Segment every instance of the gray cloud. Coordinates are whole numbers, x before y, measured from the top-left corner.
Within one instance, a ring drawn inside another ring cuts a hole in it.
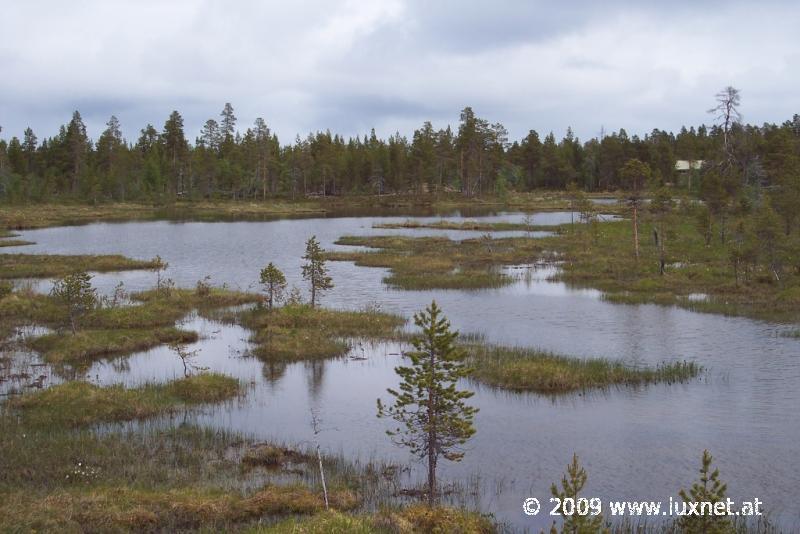
[[[148,122],[160,128],[170,111],[177,109],[184,115],[189,138],[194,138],[206,118],[216,118],[225,101],[233,102],[242,130],[262,115],[285,142],[311,131],[328,129],[348,135],[365,134],[374,126],[381,136],[398,131],[407,136],[426,119],[438,126],[457,122],[459,110],[467,104],[489,120],[504,122],[514,138],[531,128],[560,135],[570,125],[582,139],[596,135],[601,126],[642,134],[655,127],[669,129],[711,120],[705,113],[717,89],[730,83],[742,89],[744,118],[752,122],[781,122],[800,110],[799,42],[795,36],[800,19],[800,6],[795,2],[641,2],[577,0],[561,4],[505,0],[491,2],[400,0],[325,2],[196,1],[64,2],[6,2],[0,22],[0,124],[7,139],[30,125],[40,137],[52,135],[79,108],[96,139],[111,113],[118,115],[129,140]]]

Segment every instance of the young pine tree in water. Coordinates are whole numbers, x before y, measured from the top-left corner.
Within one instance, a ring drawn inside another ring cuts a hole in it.
[[[460,448],[475,432],[473,422],[477,409],[464,403],[474,392],[455,389],[459,379],[468,375],[471,370],[464,363],[465,353],[454,344],[459,333],[450,330],[450,324],[434,301],[425,311],[414,315],[415,324],[423,330],[413,341],[415,351],[407,354],[411,362],[411,366],[400,366],[395,369],[402,379],[398,390],[388,389],[389,393],[394,397],[394,405],[386,407],[378,399],[378,417],[389,416],[403,426],[387,432],[398,445],[409,447],[412,454],[428,461],[428,505],[433,506],[436,500],[436,467],[440,457],[453,461],[460,461],[465,454]]]
[[[604,525],[603,517],[600,513],[593,515],[593,509],[586,508],[586,513],[581,513],[584,509],[579,505],[580,493],[587,480],[588,476],[584,468],[580,466],[577,455],[573,454],[572,463],[567,466],[567,472],[562,478],[561,482],[562,488],[558,488],[556,484],[551,484],[551,493],[553,497],[559,500],[559,510],[564,518],[561,533],[566,534],[592,534],[601,533],[606,534],[610,531]],[[559,534],[554,522],[549,534]],[[564,513],[565,505],[573,513]],[[566,499],[568,504],[564,505]]]
[[[685,503],[711,503],[726,502],[727,485],[719,480],[719,472],[716,468],[712,471],[711,466],[713,458],[708,450],[704,450],[703,455],[699,481],[695,482],[688,491],[682,490],[678,493]],[[731,524],[727,516],[717,516],[705,509],[705,513],[699,514],[692,513],[682,516],[679,521],[680,530],[687,534],[723,534],[732,531]]]
[[[61,279],[56,281],[51,291],[52,297],[64,304],[67,310],[72,333],[75,334],[78,328],[78,319],[97,305],[97,297],[95,289],[91,286],[91,275],[85,272],[78,272],[66,276]]]

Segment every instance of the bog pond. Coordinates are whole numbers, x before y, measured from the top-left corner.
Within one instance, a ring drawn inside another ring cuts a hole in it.
[[[322,298],[324,307],[358,309],[368,305],[409,317],[435,299],[456,329],[498,344],[536,347],[576,357],[608,357],[638,366],[677,360],[697,361],[706,371],[689,383],[616,388],[554,397],[494,389],[471,382],[463,384],[477,392],[470,402],[480,409],[464,460],[456,464],[442,462],[442,479],[467,487],[468,502],[521,530],[538,531],[551,523],[545,513],[533,518],[522,514],[522,500],[531,495],[547,503],[550,484],[559,480],[575,451],[590,475],[584,494],[607,500],[666,500],[695,480],[703,448],[710,450],[733,499],[762,499],[773,521],[786,530],[800,529],[800,463],[796,462],[800,432],[800,341],[780,335],[788,326],[740,318],[697,313],[674,307],[611,304],[603,300],[600,292],[548,280],[553,268],[534,265],[509,268],[516,282],[495,290],[394,291],[381,282],[387,270],[355,266],[352,262],[331,262],[329,268],[336,287]],[[274,366],[247,356],[248,331],[192,315],[182,325],[201,334],[197,364],[240,378],[250,386],[245,398],[187,414],[192,421],[286,443],[307,442],[312,436],[308,412],[315,407],[325,424],[319,440],[327,451],[353,459],[377,458],[412,466],[410,478],[425,471],[384,435],[389,423],[376,418],[376,400],[399,381],[392,369],[402,361],[402,344],[355,341],[347,358]],[[21,238],[37,243],[29,247],[8,247],[4,252],[71,254],[118,254],[144,259],[159,255],[170,265],[165,274],[180,287],[191,287],[208,275],[213,284],[257,292],[258,271],[270,260],[286,273],[289,284],[303,287],[299,269],[306,239],[315,234],[326,250],[345,250],[333,242],[343,235],[433,235],[461,239],[478,236],[484,232],[424,229],[376,229],[374,223],[439,221],[439,217],[318,217],[250,222],[150,222],[104,223],[20,232]],[[181,362],[164,346],[123,359],[97,363],[86,373],[88,379],[103,384],[166,381],[182,375]],[[153,287],[156,275],[148,271],[96,274],[92,283],[106,294],[121,280],[130,291]],[[553,225],[571,221],[572,213],[536,213],[532,224]],[[470,220],[523,222],[524,213],[498,213]],[[48,291],[49,281],[38,281],[37,290]],[[454,213],[447,220],[467,220]]]

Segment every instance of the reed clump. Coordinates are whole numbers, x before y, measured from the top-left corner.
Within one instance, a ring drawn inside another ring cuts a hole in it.
[[[685,361],[666,362],[654,367],[632,367],[618,361],[602,358],[581,359],[569,357],[535,349],[477,345],[468,345],[468,350],[474,378],[489,385],[520,391],[532,391],[548,394],[555,394],[616,386],[634,386],[647,384],[684,382],[697,376],[702,370],[701,366],[693,362]]]

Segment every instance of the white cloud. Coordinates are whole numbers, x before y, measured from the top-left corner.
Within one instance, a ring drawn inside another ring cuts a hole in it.
[[[130,1],[87,0],[82,2],[5,2],[0,19],[0,119],[4,136],[17,135],[29,124],[41,136],[54,134],[75,108],[81,109],[95,138],[110,114],[118,114],[130,138],[149,121],[159,128],[172,108],[182,112],[191,138],[207,118],[216,116],[226,101],[233,102],[242,129],[262,115],[286,142],[311,130],[330,128],[348,135],[367,132],[373,125],[383,136],[397,130],[407,135],[427,118],[439,125],[457,121],[459,109],[469,104],[489,120],[505,122],[513,137],[520,137],[530,128],[562,134],[569,124],[584,138],[595,134],[601,126],[643,134],[655,127],[669,129],[710,120],[705,112],[718,88],[731,83],[742,90],[744,117],[753,122],[782,121],[800,110],[799,84],[800,42],[794,36],[800,17],[800,6],[792,2],[741,3],[735,2],[645,4],[610,1],[599,10],[596,3],[577,1],[558,9],[536,2],[423,2],[416,0],[325,2]]]

